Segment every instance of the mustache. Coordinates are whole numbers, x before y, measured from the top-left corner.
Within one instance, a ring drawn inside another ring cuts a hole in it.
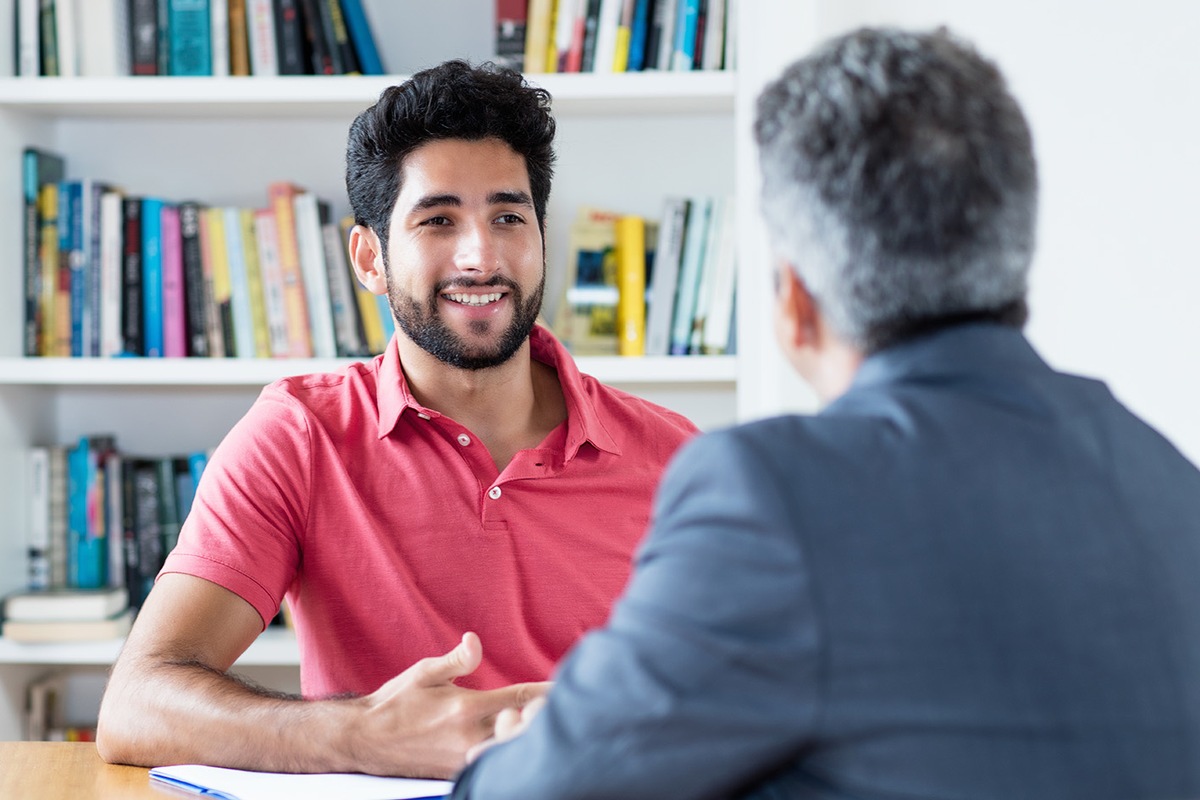
[[[513,280],[505,276],[495,275],[485,281],[474,281],[464,278],[450,278],[437,282],[434,287],[435,293],[439,294],[449,289],[456,288],[460,289],[502,287],[515,291],[519,291],[520,286]]]

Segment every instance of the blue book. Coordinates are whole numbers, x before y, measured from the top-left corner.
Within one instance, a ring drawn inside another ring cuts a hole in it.
[[[212,74],[210,13],[208,0],[170,0],[168,30],[170,51],[169,62],[170,76],[208,76]]]
[[[239,208],[232,206],[223,208],[225,222],[224,226],[231,291],[230,302],[234,334],[234,351],[239,358],[256,358],[253,315],[247,263]]]
[[[649,13],[652,0],[636,0],[631,30],[629,54],[626,70],[631,72],[636,71],[642,71],[645,67],[645,60],[650,22]]]
[[[361,0],[341,0],[342,15],[363,75],[386,75],[374,37]]]
[[[671,69],[675,71],[689,71],[693,69],[697,34],[700,0],[679,0],[675,30],[675,36],[671,64]]]
[[[106,511],[103,485],[104,473],[109,455],[115,450],[115,442],[112,436],[84,436],[68,453],[68,582],[71,588],[94,589],[107,585],[108,545],[106,531]]]
[[[70,307],[71,357],[90,356],[89,280],[90,230],[90,208],[92,197],[91,180],[69,180],[61,182],[58,195],[59,207],[59,260],[69,271]]]
[[[192,476],[192,482],[194,487],[198,487],[203,473],[207,465],[207,453],[203,450],[190,452],[187,457],[188,466]]]
[[[385,342],[390,340],[395,331],[395,323],[389,303],[386,294],[382,295],[376,295],[376,299],[379,309],[381,321],[383,327]]]
[[[669,350],[670,355],[687,355],[689,350],[710,222],[712,199],[707,197],[698,197],[691,200],[683,251],[680,262],[680,272],[677,283]]]
[[[163,313],[163,276],[161,222],[161,213],[165,202],[159,198],[147,197],[142,200],[141,244],[144,351],[142,355],[150,357],[162,357],[164,344]]]

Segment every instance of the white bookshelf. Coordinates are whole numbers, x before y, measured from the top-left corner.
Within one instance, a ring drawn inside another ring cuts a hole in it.
[[[345,136],[353,117],[404,76],[364,77],[47,79],[11,77],[11,35],[0,36],[0,180],[11,189],[0,195],[0,244],[7,267],[0,272],[0,391],[0,596],[24,584],[25,452],[32,443],[69,442],[87,433],[112,432],[124,452],[167,453],[212,447],[253,402],[262,385],[285,375],[341,368],[344,360],[154,359],[46,359],[21,357],[21,321],[23,317],[20,152],[30,143],[65,155],[68,175],[111,180],[129,192],[218,205],[262,206],[268,182],[289,178],[331,201],[336,215],[348,212],[343,180]],[[762,415],[778,407],[769,318],[769,287],[755,214],[756,190],[750,120],[763,65],[775,66],[759,45],[765,31],[794,22],[807,26],[805,4],[742,1],[738,17],[740,67],[736,72],[529,76],[551,93],[558,124],[558,161],[548,214],[547,320],[561,291],[569,226],[579,206],[589,205],[657,218],[665,195],[734,195],[739,208],[738,356],[578,359],[583,372],[682,412],[707,429]],[[46,667],[105,668],[117,654],[120,642],[26,646],[0,640],[0,740],[18,737],[24,685]],[[295,642],[268,632],[238,664],[295,673]],[[445,57],[461,56],[453,44],[454,29],[428,32],[447,40]],[[12,0],[0,0],[0,34],[11,24]],[[468,0],[486,11],[491,0]],[[755,271],[746,281],[746,263]]]

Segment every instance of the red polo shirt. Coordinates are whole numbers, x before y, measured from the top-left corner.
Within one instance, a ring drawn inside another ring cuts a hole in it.
[[[531,355],[558,370],[569,417],[536,448],[518,452],[501,474],[471,430],[419,404],[408,390],[394,340],[383,355],[334,373],[285,378],[267,387],[212,455],[178,542],[162,570],[198,576],[233,591],[254,606],[267,624],[286,595],[293,611],[301,653],[302,688],[305,696],[371,692],[420,658],[449,652],[467,629],[479,633],[485,650],[482,667],[459,684],[480,689],[549,677],[556,662],[584,631],[602,624],[629,576],[632,552],[647,527],[653,494],[666,461],[696,429],[684,417],[580,374],[569,353],[544,329],[534,328]]]

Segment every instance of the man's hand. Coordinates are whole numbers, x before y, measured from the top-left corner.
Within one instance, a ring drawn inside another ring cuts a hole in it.
[[[535,698],[520,708],[511,707],[503,710],[497,715],[494,727],[494,732],[492,737],[470,748],[467,754],[467,763],[471,763],[486,750],[496,744],[502,743],[522,734],[544,706],[546,701],[544,695]]]
[[[548,690],[550,683],[518,684],[490,691],[477,691],[455,686],[453,680],[472,674],[482,662],[482,646],[476,634],[468,632],[453,650],[442,656],[422,659],[364,699],[367,707],[362,728],[352,733],[352,745],[360,762],[359,769],[373,773],[449,779],[463,768],[469,750],[493,734],[500,713],[509,708],[516,713]]]

